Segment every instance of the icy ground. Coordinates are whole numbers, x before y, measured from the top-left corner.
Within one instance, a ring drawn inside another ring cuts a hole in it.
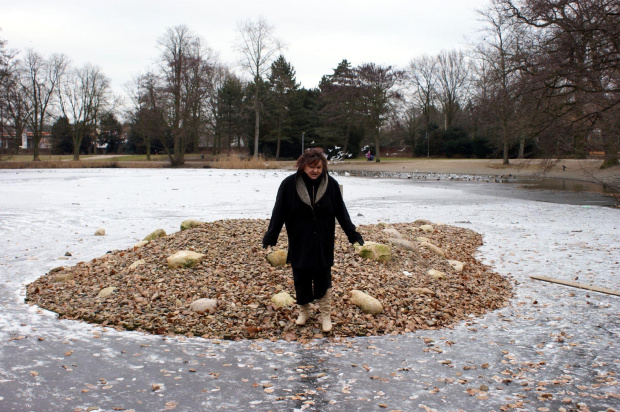
[[[538,274],[620,290],[620,210],[597,206],[595,197],[571,197],[573,204],[557,204],[548,193],[545,202],[521,199],[503,185],[454,183],[441,185],[408,181],[337,176],[354,223],[409,222],[420,218],[473,229],[485,235],[479,258],[515,282],[515,295],[509,307],[447,329],[373,338],[319,340],[305,346],[297,343],[260,341],[220,342],[201,339],[166,338],[133,332],[123,332],[75,321],[60,320],[52,313],[24,304],[25,286],[54,267],[89,260],[114,249],[127,249],[157,227],[173,234],[184,219],[268,218],[279,183],[289,172],[253,171],[125,169],[75,170],[0,170],[0,411],[134,410],[139,411],[174,410],[424,410],[453,411],[528,410],[620,410],[620,338],[620,298],[532,280],[528,276]],[[98,227],[106,228],[105,237],[93,236]]]

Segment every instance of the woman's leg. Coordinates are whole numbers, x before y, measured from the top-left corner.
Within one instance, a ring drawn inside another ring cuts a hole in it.
[[[299,305],[303,305],[311,303],[314,299],[313,290],[313,275],[311,269],[300,268],[292,268],[295,289],[296,295],[296,303]]]
[[[305,325],[309,317],[309,303],[313,301],[312,284],[312,278],[311,273],[309,273],[307,269],[293,268],[293,275],[296,294],[296,301],[300,308],[300,313],[295,323],[300,326]]]
[[[326,268],[320,268],[312,269],[313,291],[313,300],[317,300],[321,299],[332,286],[331,266]]]
[[[331,267],[326,268],[320,268],[315,272],[314,283],[314,297],[320,299],[318,300],[321,315],[322,331],[326,333],[330,332],[332,330],[331,315],[332,304],[331,293],[332,289],[331,274]]]
[[[301,326],[305,325],[307,321],[309,318],[309,312],[310,306],[309,304],[299,305],[299,313],[298,317],[295,322],[296,325]]]
[[[331,293],[331,288],[326,291],[323,297],[319,301],[319,305],[321,317],[322,331],[328,334],[332,330],[331,313],[332,306]]]
[[[326,333],[330,332],[332,328],[331,317],[331,290],[332,286],[331,275],[331,267],[326,268],[315,268],[309,269],[303,268],[293,268],[293,274],[296,293],[297,304],[300,305],[300,313],[295,323],[298,325],[304,325],[308,319],[309,315],[309,303],[318,298],[319,307],[321,312],[322,331]]]

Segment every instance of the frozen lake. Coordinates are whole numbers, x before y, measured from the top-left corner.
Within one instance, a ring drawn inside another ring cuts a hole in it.
[[[447,329],[373,338],[319,340],[305,346],[297,343],[255,341],[225,342],[155,336],[109,329],[76,321],[59,320],[52,313],[24,304],[25,286],[54,267],[87,261],[111,250],[128,248],[158,227],[173,234],[184,219],[269,218],[280,181],[291,172],[200,169],[67,169],[59,170],[0,170],[0,410],[134,410],[138,411],[223,409],[266,410],[497,410],[508,405],[516,410],[579,410],[620,409],[618,378],[620,374],[620,298],[531,280],[529,275],[542,275],[620,290],[620,210],[597,206],[597,198],[546,192],[535,195],[517,188],[483,183],[424,183],[401,180],[335,176],[344,188],[344,197],[354,223],[407,222],[422,219],[473,229],[485,237],[478,258],[515,282],[515,295],[509,307]],[[93,236],[98,227],[106,228],[106,237]]]

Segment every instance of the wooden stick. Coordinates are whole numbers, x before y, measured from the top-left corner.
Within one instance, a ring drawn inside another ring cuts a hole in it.
[[[543,276],[538,276],[534,275],[529,277],[532,279],[539,280],[569,286],[577,288],[584,289],[601,293],[613,295],[620,296],[620,292],[611,289],[594,286],[587,285],[580,283],[571,281],[567,281]]]

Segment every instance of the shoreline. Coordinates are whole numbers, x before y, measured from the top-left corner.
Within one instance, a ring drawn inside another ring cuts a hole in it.
[[[329,170],[334,172],[393,174],[401,173],[462,175],[469,176],[487,176],[493,178],[551,178],[590,182],[608,186],[620,192],[620,166],[600,170],[602,159],[511,159],[509,165],[503,165],[501,159],[438,159],[414,158],[412,159],[388,159],[380,163],[352,160],[329,164]],[[115,156],[98,156],[96,160],[81,159],[78,164],[72,161],[10,161],[0,162],[0,169],[48,169],[71,168],[170,168],[168,161],[131,161],[115,160]],[[217,162],[188,157],[185,164],[179,168],[230,168],[218,166]],[[294,161],[284,161],[264,160],[264,169],[294,169]],[[234,164],[240,166],[243,162]]]
[[[501,159],[412,159],[405,161],[391,160],[387,162],[376,163],[344,162],[328,166],[330,170],[341,172],[394,173],[438,174],[484,176],[495,178],[547,178],[564,179],[589,182],[620,188],[620,167],[615,167],[602,170],[598,168],[603,161],[596,159],[579,160],[575,159],[555,160],[525,160],[513,159],[509,165],[503,165]]]

